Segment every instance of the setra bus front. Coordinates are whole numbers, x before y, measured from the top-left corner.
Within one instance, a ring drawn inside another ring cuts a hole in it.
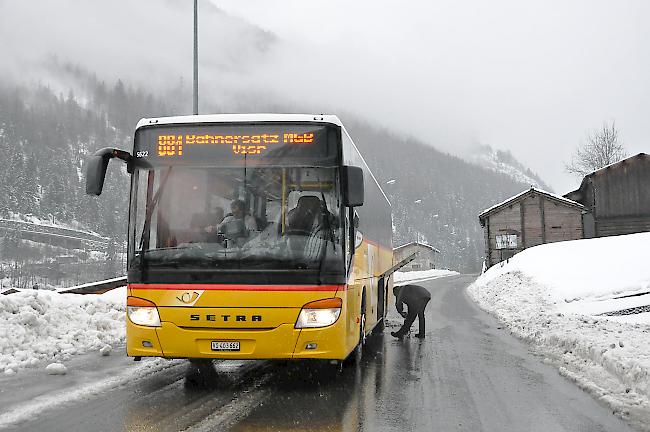
[[[108,148],[98,152],[88,165],[87,192],[100,194],[108,160],[114,156],[126,161],[132,176],[128,233],[127,355],[136,357],[266,359],[344,359],[360,341],[361,296],[356,288],[346,283],[352,268],[355,233],[351,221],[352,208],[363,203],[363,176],[361,168],[342,166],[342,128],[336,116],[220,115],[142,119],[137,126],[132,154]]]

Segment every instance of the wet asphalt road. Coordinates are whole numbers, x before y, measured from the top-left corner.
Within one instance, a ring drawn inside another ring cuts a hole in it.
[[[117,374],[135,364],[115,355],[109,360],[93,360],[84,375],[24,379],[20,385],[13,381],[13,390],[0,392],[0,424],[9,430],[88,431],[221,431],[406,431],[628,431],[628,427],[585,393],[558,375],[557,371],[529,353],[526,346],[498,328],[496,320],[475,308],[463,290],[474,278],[470,276],[458,276],[420,283],[433,293],[427,312],[426,340],[413,338],[397,341],[387,333],[369,340],[360,367],[347,367],[341,374],[326,366],[264,362],[215,363],[215,367],[190,367],[183,361],[155,363],[159,366],[135,378],[82,397],[40,411],[33,403],[56,391],[56,379],[61,380],[64,391],[70,393],[82,380],[86,386],[102,374]],[[33,413],[20,420],[20,410],[31,404]],[[7,424],[10,414],[19,419],[19,423]]]

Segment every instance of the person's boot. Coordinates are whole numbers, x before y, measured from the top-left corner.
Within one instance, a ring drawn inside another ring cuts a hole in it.
[[[392,332],[389,334],[394,337],[401,340],[402,338],[403,340],[404,335],[398,332]]]

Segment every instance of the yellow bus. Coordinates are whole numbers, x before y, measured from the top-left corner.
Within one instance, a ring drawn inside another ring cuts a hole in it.
[[[387,198],[339,119],[332,115],[247,114],[243,115],[203,115],[142,119],[135,128],[133,153],[111,148],[102,149],[87,160],[87,194],[100,195],[110,158],[125,160],[131,179],[128,243],[127,354],[138,359],[144,356],[198,359],[322,359],[339,361],[360,353],[368,333],[382,328],[393,280],[388,273],[393,265],[391,209]]]

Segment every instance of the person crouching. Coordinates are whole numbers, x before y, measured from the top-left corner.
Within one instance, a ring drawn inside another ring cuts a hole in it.
[[[394,287],[393,290],[396,300],[396,308],[398,312],[405,320],[401,328],[396,332],[391,332],[391,335],[400,339],[404,337],[409,330],[417,315],[419,324],[419,332],[415,336],[422,339],[425,339],[425,309],[432,296],[428,290],[421,286],[415,285],[406,285],[399,287]],[[408,314],[403,311],[404,303],[408,308]]]

